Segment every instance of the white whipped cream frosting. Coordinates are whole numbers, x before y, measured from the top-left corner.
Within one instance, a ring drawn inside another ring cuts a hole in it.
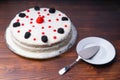
[[[58,43],[62,41],[67,38],[67,37],[69,34],[71,30],[71,22],[69,18],[63,13],[57,10],[56,9],[55,13],[51,13],[49,12],[49,8],[39,8],[41,9],[36,11],[34,8],[30,8],[30,9],[23,11],[17,14],[13,20],[11,22],[9,26],[10,26],[12,35],[13,37],[14,38],[22,43],[24,43],[30,45],[50,45]],[[39,16],[44,17],[44,22],[39,24],[36,21],[36,20]],[[46,35],[48,39],[48,41],[47,42],[43,42],[41,39],[42,35],[43,36]],[[31,34],[31,36],[27,39],[25,39],[25,34],[26,32],[30,32]],[[19,22],[20,24],[21,25],[17,27],[13,27],[13,25],[15,22]],[[59,32],[58,34],[58,29],[60,28],[64,29],[64,33],[60,34]],[[25,13],[26,16],[23,18],[22,18],[18,15],[21,13]],[[64,20],[63,22],[62,17],[66,17],[69,19],[65,21]]]

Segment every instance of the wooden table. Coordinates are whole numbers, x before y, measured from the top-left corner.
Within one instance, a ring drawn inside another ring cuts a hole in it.
[[[10,0],[6,0],[4,1],[0,1],[0,80],[120,80],[120,6],[119,2],[104,1],[94,1],[68,0]],[[10,22],[18,12],[28,9],[28,8],[36,6],[37,5],[38,5],[42,7],[54,7],[59,10],[67,14],[75,25],[77,29],[78,33],[78,35],[76,43],[72,48],[63,54],[57,57],[51,59],[43,60],[34,60],[21,57],[15,54],[8,49],[5,42],[4,35],[6,29]],[[78,41],[84,38],[90,36],[95,36],[104,38],[110,41],[115,46],[116,50],[116,57],[111,63],[104,65],[100,66],[96,66],[88,64],[83,61],[81,61],[72,68],[69,72],[62,76],[58,75],[58,70],[62,68],[64,66],[69,64],[75,60],[77,56],[75,49],[76,45]]]

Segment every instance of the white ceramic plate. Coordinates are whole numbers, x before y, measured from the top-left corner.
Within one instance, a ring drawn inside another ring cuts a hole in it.
[[[114,59],[116,54],[114,46],[108,41],[102,38],[96,37],[89,37],[82,39],[78,44],[76,48],[77,53],[78,51],[88,47],[95,46],[100,46],[100,49],[96,55],[91,59],[87,60],[83,59],[85,61],[91,64],[100,65],[102,65],[110,62]]]
[[[18,46],[12,41],[11,36],[10,30],[9,26],[6,30],[5,37],[8,48],[14,52],[15,53],[19,55],[27,58],[38,59],[46,59],[54,57],[59,55],[63,53],[68,50],[68,49],[72,47],[72,46],[75,42],[77,37],[77,31],[74,25],[72,23],[72,37],[70,41],[69,40],[68,44],[56,50],[54,50],[50,52],[46,51],[47,52],[39,52],[37,53],[26,50],[23,49]]]

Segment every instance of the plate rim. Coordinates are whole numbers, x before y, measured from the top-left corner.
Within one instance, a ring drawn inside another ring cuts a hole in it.
[[[109,41],[103,38],[94,36],[90,36],[92,37],[88,37],[84,38],[78,42],[76,49],[76,53],[77,51],[78,45],[84,40],[92,38],[90,39],[100,39],[105,41],[109,43],[112,47],[114,51],[114,52],[111,59],[108,61],[100,63],[96,63],[90,62],[90,60],[81,59],[90,64],[97,65],[102,65],[106,64],[110,62],[115,58],[116,54],[116,50],[113,44]]]

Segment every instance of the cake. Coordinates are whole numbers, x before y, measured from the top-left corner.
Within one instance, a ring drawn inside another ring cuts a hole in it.
[[[6,42],[8,46],[11,50],[17,54],[22,56],[24,57],[38,59],[42,59],[51,58],[59,55],[63,53],[69,49],[75,42],[77,35],[77,34],[76,30],[69,17],[60,11],[55,9],[56,8],[42,8],[38,6],[33,7],[35,8],[31,8],[21,12],[16,15],[10,23],[6,31]]]

